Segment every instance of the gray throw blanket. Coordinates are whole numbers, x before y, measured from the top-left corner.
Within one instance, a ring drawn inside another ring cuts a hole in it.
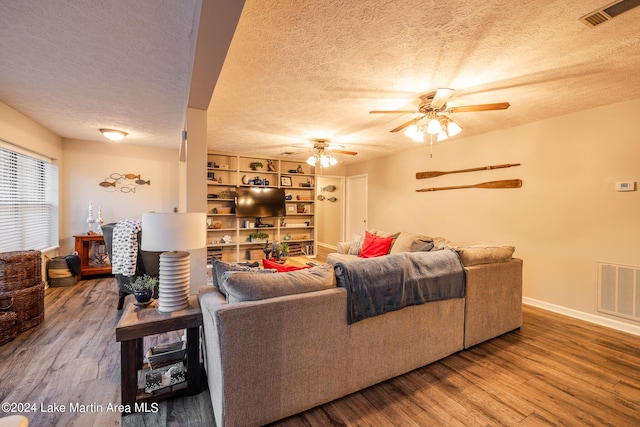
[[[463,297],[465,292],[465,272],[457,254],[449,249],[432,252],[410,252],[387,255],[382,257],[362,259],[336,263],[335,268],[338,285],[347,289],[348,301],[348,323],[351,324],[360,320],[403,308],[428,302]]]

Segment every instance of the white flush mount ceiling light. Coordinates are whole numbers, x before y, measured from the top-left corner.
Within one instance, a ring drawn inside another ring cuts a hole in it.
[[[128,133],[120,130],[110,129],[106,129],[102,128],[104,129],[99,129],[102,134],[107,138],[113,141],[117,141],[122,140],[126,135],[127,137]]]

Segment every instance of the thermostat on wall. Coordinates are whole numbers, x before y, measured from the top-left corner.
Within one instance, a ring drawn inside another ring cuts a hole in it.
[[[616,182],[615,187],[617,192],[630,191],[635,191],[635,182]]]

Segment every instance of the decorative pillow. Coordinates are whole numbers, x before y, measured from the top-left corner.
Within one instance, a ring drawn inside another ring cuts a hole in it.
[[[510,261],[515,250],[515,246],[499,246],[477,245],[472,246],[457,247],[456,249],[464,266],[469,266],[481,264],[504,262]]]
[[[227,299],[229,303],[245,301],[251,301],[329,289],[336,287],[336,280],[333,265],[323,264],[313,268],[277,274],[262,274],[254,272],[229,272],[224,274],[223,286],[226,291]]]
[[[286,272],[295,271],[308,268],[311,268],[311,266],[286,266],[267,259],[263,259],[262,264],[265,269],[274,269],[279,272]]]
[[[355,232],[352,236],[351,243],[348,253],[350,255],[360,255],[360,254],[362,247],[363,242],[363,238],[362,234],[356,233]]]
[[[222,284],[222,275],[227,271],[258,271],[259,267],[256,262],[256,266],[250,266],[242,264],[236,263],[230,263],[218,260],[212,257],[212,274],[213,284],[220,289],[220,285]]]
[[[431,251],[434,247],[434,243],[432,240],[422,239],[415,239],[415,240],[411,242],[409,252],[424,252]]]
[[[365,231],[365,238],[363,244],[362,249],[359,256],[362,258],[371,258],[386,255],[388,254],[394,239],[393,237],[379,237],[375,235]]]
[[[391,254],[405,252],[412,252],[411,247],[415,240],[428,241],[433,240],[426,236],[402,231],[398,235],[393,244],[389,253]],[[378,236],[381,237],[393,237],[393,235],[389,236]]]

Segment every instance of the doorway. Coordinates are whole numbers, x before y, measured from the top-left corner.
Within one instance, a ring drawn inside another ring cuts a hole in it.
[[[345,236],[346,240],[351,240],[352,234],[357,233],[364,235],[364,231],[367,229],[368,213],[368,174],[351,176],[346,178],[346,195],[345,193],[346,207]]]

